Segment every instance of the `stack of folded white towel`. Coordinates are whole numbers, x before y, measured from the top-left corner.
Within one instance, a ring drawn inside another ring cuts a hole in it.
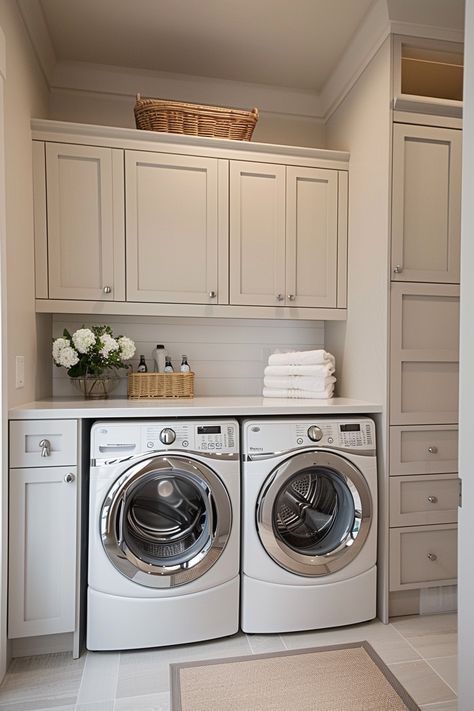
[[[277,353],[270,355],[267,367],[264,372],[264,381],[263,396],[278,398],[304,398],[327,399],[333,397],[335,379],[335,357],[324,350],[313,350],[311,351],[298,351],[286,353]]]

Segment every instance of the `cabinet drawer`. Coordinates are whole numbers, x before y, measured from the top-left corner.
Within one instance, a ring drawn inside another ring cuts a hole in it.
[[[428,426],[390,427],[390,475],[413,475],[458,472],[458,428],[454,426]]]
[[[457,522],[457,512],[459,496],[459,481],[456,474],[446,476],[429,476],[393,477],[390,481],[390,526],[405,526],[425,524],[452,523]]]
[[[22,420],[10,422],[10,467],[30,467],[75,466],[77,458],[77,420]],[[46,444],[39,445],[44,439]]]
[[[450,525],[415,527],[392,529],[390,533],[390,591],[456,584],[457,576],[457,527],[454,523]]]

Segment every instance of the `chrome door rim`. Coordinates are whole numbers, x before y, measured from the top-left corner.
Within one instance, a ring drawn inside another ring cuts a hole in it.
[[[157,588],[169,588],[189,583],[205,574],[215,563],[222,553],[229,539],[232,526],[232,505],[226,488],[217,474],[204,464],[188,457],[160,455],[155,455],[132,466],[118,478],[108,492],[101,509],[100,520],[100,534],[105,552],[111,562],[125,577],[143,586]],[[193,558],[177,565],[154,565],[143,560],[133,553],[123,539],[119,540],[117,532],[123,511],[124,497],[141,483],[154,474],[171,470],[183,474],[202,490],[202,495],[208,502],[209,506],[215,513],[212,529],[206,542]]]
[[[369,487],[364,476],[356,466],[339,454],[321,450],[296,454],[277,466],[270,474],[258,496],[256,510],[256,525],[263,546],[272,559],[285,570],[302,576],[313,577],[331,574],[343,568],[356,558],[367,538],[372,520],[372,499]],[[348,535],[333,551],[323,555],[306,555],[295,551],[275,534],[273,510],[276,499],[284,484],[300,471],[315,467],[325,467],[335,472],[343,481],[349,490],[353,500],[358,522],[358,529],[353,537]]]

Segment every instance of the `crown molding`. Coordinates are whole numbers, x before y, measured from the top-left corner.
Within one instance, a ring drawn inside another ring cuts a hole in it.
[[[324,121],[328,120],[349,92],[390,33],[390,23],[386,0],[376,0],[376,2],[372,5],[322,90],[320,94]]]
[[[57,61],[56,55],[41,6],[38,2],[31,2],[31,0],[16,0],[21,15],[29,36],[33,48],[37,56],[40,67],[43,73],[48,86],[51,87],[51,80]]]
[[[1,78],[6,79],[6,47],[5,36],[3,31],[0,26],[0,74]]]
[[[460,43],[464,43],[464,31],[459,29],[440,27],[422,24],[417,24],[400,21],[390,21],[390,30],[393,34],[451,42]]]
[[[313,117],[321,117],[321,106],[319,96],[314,92],[282,87],[197,76],[103,65],[97,65],[81,62],[68,62],[62,61],[57,63],[51,81],[51,88],[91,92],[131,98],[138,92],[145,96],[160,96],[189,102],[219,104],[231,106],[257,107],[260,111],[290,115]]]

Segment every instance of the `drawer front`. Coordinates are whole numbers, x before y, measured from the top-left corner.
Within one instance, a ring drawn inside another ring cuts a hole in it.
[[[450,525],[415,527],[392,529],[390,533],[390,591],[457,584],[457,527],[454,523]]]
[[[432,426],[390,427],[390,475],[413,475],[458,472],[458,427],[454,426]]]
[[[457,523],[459,492],[459,481],[456,474],[446,476],[438,476],[392,477],[390,481],[390,526],[406,526],[426,524]]]
[[[77,462],[77,420],[22,420],[10,422],[10,467],[33,467],[74,466]]]

